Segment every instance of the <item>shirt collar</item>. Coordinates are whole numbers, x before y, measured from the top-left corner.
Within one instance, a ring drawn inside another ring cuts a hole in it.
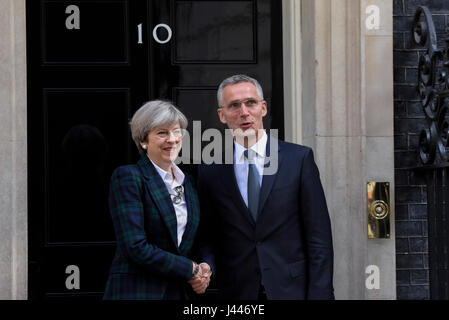
[[[172,182],[175,186],[182,185],[184,181],[185,175],[179,167],[173,162],[172,161],[172,165],[173,173],[175,178],[174,181],[173,181],[172,174],[159,167],[158,165],[149,158],[152,163],[163,180],[165,182]]]
[[[256,152],[257,156],[260,157],[265,158],[266,156],[266,147],[268,138],[266,133],[264,129],[263,134],[263,135],[256,144],[253,145],[250,149]],[[243,154],[246,149],[241,145],[238,143],[234,141],[234,147],[235,163],[243,163],[243,159],[244,155]]]

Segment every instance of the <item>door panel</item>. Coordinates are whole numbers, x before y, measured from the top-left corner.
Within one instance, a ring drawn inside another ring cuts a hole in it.
[[[128,14],[129,8],[129,1],[92,1],[88,2],[78,1],[45,1],[42,7],[42,12],[43,60],[44,64],[62,64],[66,65],[75,64],[129,64],[129,18]],[[65,14],[67,7],[69,12],[73,12],[69,7],[74,5],[78,7],[79,13],[79,29],[69,29],[65,27],[67,19],[69,24],[73,24],[72,14]]]
[[[128,142],[128,127],[125,121],[130,113],[129,89],[44,89],[44,107],[45,138],[45,166],[49,169],[45,177],[47,194],[45,208],[46,216],[46,243],[70,242],[115,241],[107,204],[109,180],[113,170],[118,166],[127,162],[127,150],[130,146]]]
[[[52,245],[46,248],[45,253],[44,262],[41,267],[43,281],[42,285],[43,297],[37,297],[35,298],[56,299],[93,299],[98,300],[102,297],[109,270],[115,251],[115,245],[98,242],[89,244],[68,244]],[[70,277],[73,273],[68,267],[75,265],[79,268],[79,289],[67,290],[66,283],[68,280],[70,286],[76,284]]]
[[[191,63],[256,63],[256,54],[257,46],[256,41],[257,27],[255,21],[257,16],[255,1],[174,1],[172,19],[175,29],[174,64]]]
[[[29,299],[101,298],[115,250],[115,237],[107,203],[111,173],[118,166],[137,162],[139,156],[130,135],[128,122],[135,111],[146,101],[158,98],[172,99],[189,119],[189,132],[192,137],[193,121],[201,121],[201,132],[212,127],[224,132],[225,127],[217,117],[216,87],[224,78],[234,74],[245,73],[260,80],[269,106],[269,113],[265,120],[265,126],[280,128],[279,137],[283,136],[282,78],[281,21],[281,1],[272,0],[224,1],[126,0],[39,0],[27,0],[28,113],[29,213]],[[80,273],[80,288],[72,288],[66,283],[74,274],[65,272],[68,266],[76,266]],[[79,29],[74,28],[75,20],[73,5],[79,12]],[[187,165],[182,169],[194,174],[196,167]],[[182,155],[190,159],[193,155],[192,151]],[[162,23],[167,25],[154,30],[155,26]],[[209,141],[203,141],[200,147],[205,147]],[[170,36],[170,41],[160,44]]]

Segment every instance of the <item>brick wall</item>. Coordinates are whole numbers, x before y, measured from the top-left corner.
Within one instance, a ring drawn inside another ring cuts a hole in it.
[[[413,44],[411,36],[411,27],[414,13],[417,7],[421,5],[428,7],[432,14],[437,33],[439,46],[444,48],[444,40],[449,37],[444,31],[449,21],[449,0],[394,0],[393,4],[394,42],[394,129],[395,138],[396,228],[397,289],[397,299],[429,299],[428,241],[427,236],[426,188],[424,178],[413,171],[406,169],[418,165],[418,138],[421,130],[427,126],[425,118],[417,92],[417,68],[419,55],[424,51]]]

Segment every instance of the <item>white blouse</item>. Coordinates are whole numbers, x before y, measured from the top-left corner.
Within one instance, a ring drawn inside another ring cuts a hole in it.
[[[156,169],[164,182],[166,186],[172,200],[178,194],[175,190],[175,187],[182,186],[185,178],[184,174],[175,163],[172,163],[173,172],[175,179],[172,174],[164,170],[157,165],[150,159]],[[181,201],[177,203],[172,202],[175,210],[177,222],[177,233],[178,247],[180,246],[187,222],[187,207],[184,192],[182,192],[181,197]]]

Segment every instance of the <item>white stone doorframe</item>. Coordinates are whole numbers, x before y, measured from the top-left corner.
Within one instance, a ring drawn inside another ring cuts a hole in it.
[[[27,299],[27,268],[28,264],[27,249],[27,105],[26,56],[26,25],[25,0],[0,0],[0,169],[0,300],[21,299]]]
[[[391,0],[283,0],[283,25],[285,134],[286,140],[312,147],[324,187],[331,218],[335,254],[334,269],[334,286],[336,299],[396,299],[396,283],[394,209],[393,81],[393,32],[392,25],[393,9]],[[391,239],[367,239],[366,181],[386,181],[390,182]],[[372,265],[379,267],[380,285],[379,289],[366,288],[367,267]],[[379,28],[368,29],[366,23],[371,14],[367,8],[373,4],[379,9]]]

